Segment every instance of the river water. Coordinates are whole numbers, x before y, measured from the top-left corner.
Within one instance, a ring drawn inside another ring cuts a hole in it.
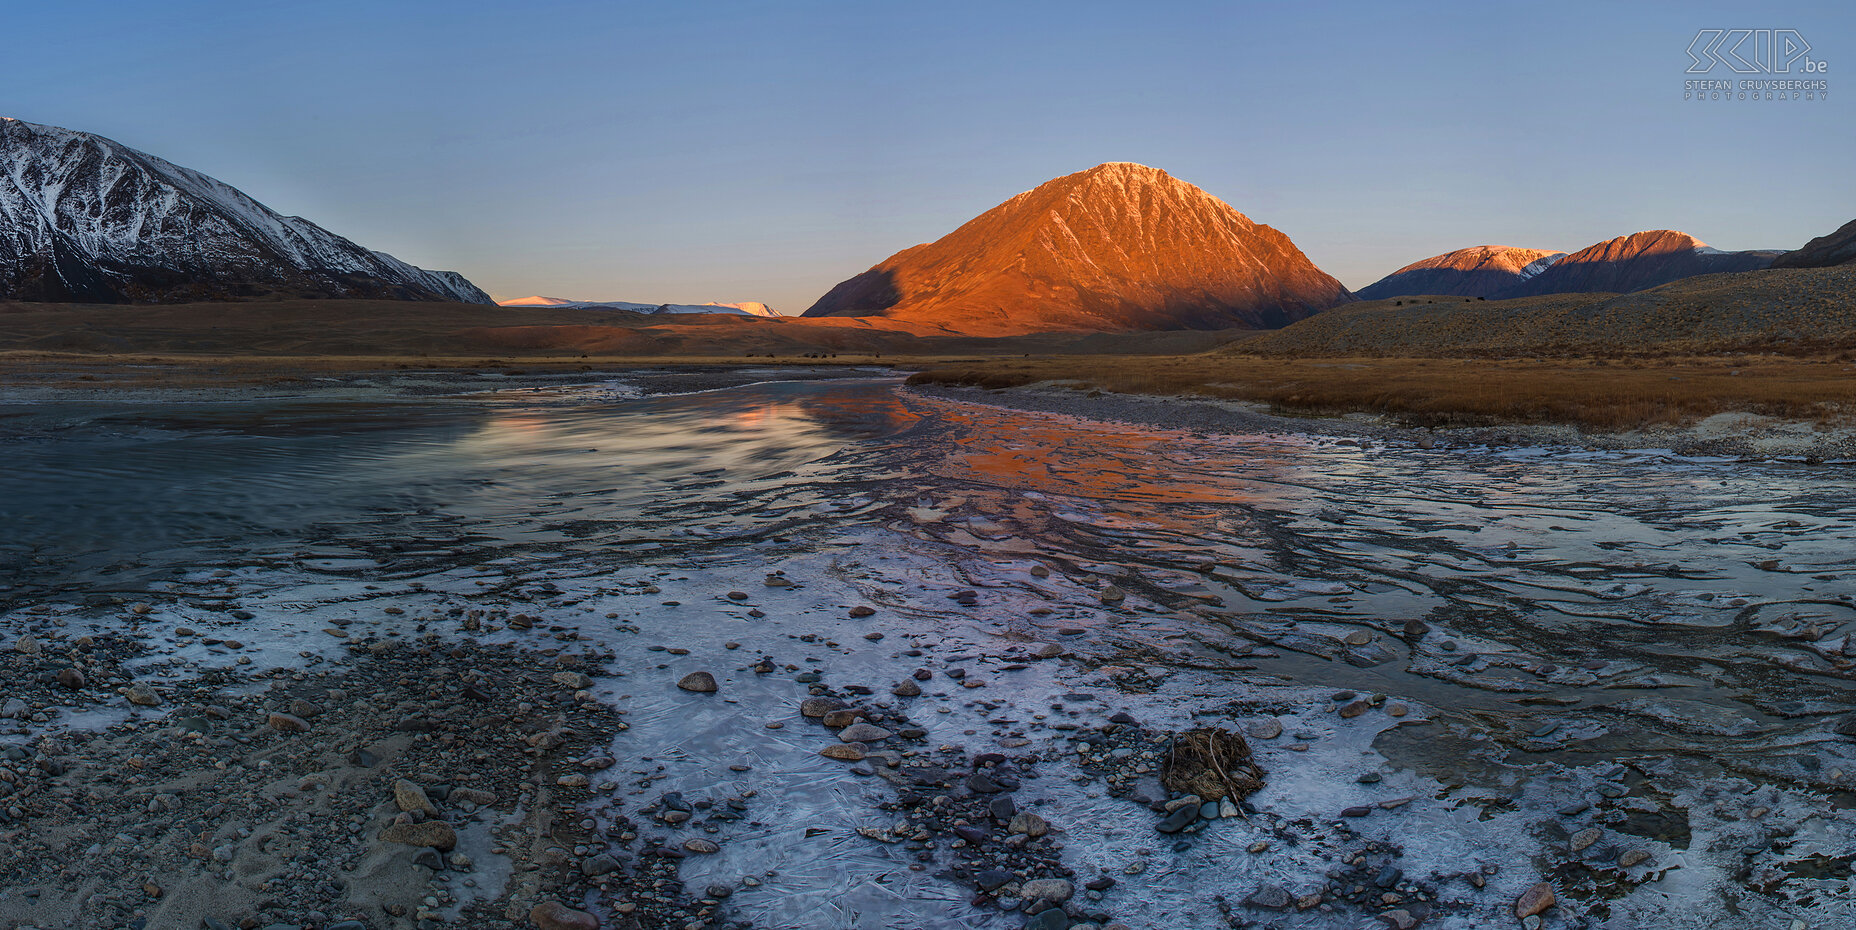
[[[629,715],[614,757],[652,760],[643,788],[616,791],[620,806],[661,793],[753,789],[756,815],[713,856],[684,864],[685,881],[739,883],[728,911],[759,926],[1018,926],[897,848],[860,836],[892,789],[816,755],[818,734],[762,726],[793,711],[805,685],[740,668],[763,653],[884,692],[916,667],[965,667],[986,689],[930,687],[914,711],[935,744],[1039,750],[1051,762],[1027,789],[1062,833],[1065,864],[1121,878],[1098,905],[1139,926],[1225,926],[1212,895],[1238,902],[1262,884],[1314,888],[1333,864],[1322,842],[1284,843],[1285,830],[1330,837],[1338,810],[1398,798],[1413,801],[1345,824],[1353,834],[1390,843],[1441,904],[1425,926],[1512,926],[1514,894],[1543,878],[1561,889],[1555,926],[1851,926],[1856,742],[1832,730],[1851,710],[1856,638],[1856,475],[1845,469],[1551,449],[1430,449],[1325,436],[1192,433],[1036,413],[909,393],[889,378],[759,383],[681,394],[643,395],[628,378],[437,390],[411,375],[309,391],[37,393],[9,396],[0,425],[0,616],[50,609],[106,626],[122,598],[150,603],[148,677],[185,675],[232,657],[165,632],[183,624],[234,630],[261,666],[330,662],[339,650],[319,632],[333,620],[393,636],[460,606],[517,607],[564,623],[618,657],[599,693]],[[1112,797],[1074,765],[1073,726],[1122,709],[1158,728],[1281,722],[1284,734],[1252,743],[1269,777],[1249,821],[1224,821],[1177,850],[1144,807]],[[1357,910],[1244,911],[1279,926],[1367,926]],[[665,686],[699,667],[723,680],[724,702]],[[1386,697],[1358,717],[1335,714],[1341,691]],[[1025,645],[1046,641],[1068,650],[1061,661],[1022,662]],[[1581,855],[1567,849],[1568,835],[1596,825],[1604,838]]]

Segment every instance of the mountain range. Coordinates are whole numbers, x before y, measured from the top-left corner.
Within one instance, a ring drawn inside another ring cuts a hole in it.
[[[974,335],[1014,335],[1034,332],[1254,328],[1278,327],[1352,299],[1343,285],[1319,269],[1281,232],[1253,221],[1219,199],[1160,170],[1128,162],[1112,162],[1058,178],[1009,199],[934,242],[908,248],[834,287],[802,315],[806,317],[875,317]]]
[[[499,306],[515,308],[617,309],[649,314],[695,314],[714,313],[769,318],[775,318],[783,316],[764,303],[752,301],[729,303],[712,302],[703,304],[656,304],[622,301],[590,301],[537,296],[498,301]]]
[[[1652,230],[1610,239],[1571,253],[1497,246],[1479,246],[1450,252],[1409,265],[1357,292],[1362,300],[1424,295],[1454,296],[1506,299],[1553,294],[1592,293],[1629,293],[1704,274],[1757,270],[1773,265],[1781,251],[1765,250],[1730,252],[1712,248],[1693,236],[1673,230]]]
[[[0,300],[133,303],[287,297],[404,299],[489,304],[490,298],[459,274],[420,269],[384,253],[369,250],[301,218],[280,215],[221,181],[92,134],[0,117]]]
[[[1496,296],[1506,298],[1568,293],[1629,293],[1704,274],[1750,271],[1768,267],[1781,252],[1774,250],[1728,252],[1716,249],[1688,234],[1671,230],[1652,230],[1600,242],[1563,257],[1534,276],[1519,281]]]
[[[1559,251],[1484,245],[1449,252],[1408,265],[1355,293],[1363,301],[1418,294],[1472,297],[1492,297],[1538,274],[1567,254]]]
[[[993,207],[934,242],[909,247],[835,286],[793,323],[890,330],[923,336],[1010,336],[1057,333],[1279,328],[1352,301],[1426,295],[1499,300],[1578,294],[1628,294],[1703,275],[1774,268],[1813,268],[1856,262],[1856,221],[1793,252],[1768,250],[1725,252],[1677,230],[1651,230],[1607,240],[1573,252],[1489,245],[1461,249],[1409,264],[1354,295],[1313,263],[1286,235],[1162,170],[1128,162],[1110,162],[1046,182]],[[348,298],[493,303],[487,295],[455,272],[428,271],[356,244],[299,217],[282,216],[225,183],[97,135],[0,118],[0,300],[114,303],[162,303],[291,298]],[[761,303],[662,304],[533,297],[502,302],[508,309],[618,310],[647,315],[689,314],[789,320]]]

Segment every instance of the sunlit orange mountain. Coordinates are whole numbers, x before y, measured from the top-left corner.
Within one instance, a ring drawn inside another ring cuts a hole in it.
[[[1117,161],[1061,177],[1007,200],[937,241],[903,250],[861,274],[840,283],[803,314],[807,317],[875,317],[934,326],[959,333],[993,336],[1062,331],[1264,328],[1281,326],[1353,298],[1338,281],[1320,270],[1281,232],[1253,221],[1206,191],[1147,166]]]
[[[1490,245],[1483,245],[1444,253],[1406,266],[1355,293],[1363,301],[1410,295],[1443,295],[1473,297],[1491,297],[1543,271],[1567,253],[1561,251]]]
[[[1728,252],[1716,249],[1686,233],[1667,229],[1640,232],[1594,244],[1557,260],[1551,266],[1499,294],[1502,298],[1551,294],[1601,292],[1628,293],[1703,274],[1757,270],[1768,267],[1781,252],[1774,250]]]

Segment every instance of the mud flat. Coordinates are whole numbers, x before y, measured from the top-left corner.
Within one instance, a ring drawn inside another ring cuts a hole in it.
[[[1695,461],[1581,450],[1424,448],[1376,435],[1118,422],[897,391],[894,379],[762,384],[658,397],[621,377],[496,391],[400,389],[150,398],[129,416],[91,396],[45,401],[7,421],[0,657],[10,689],[0,705],[0,842],[18,852],[0,874],[0,927],[1113,927],[1590,927],[1837,926],[1848,919],[1856,757],[1850,714],[1854,494],[1833,466]]]

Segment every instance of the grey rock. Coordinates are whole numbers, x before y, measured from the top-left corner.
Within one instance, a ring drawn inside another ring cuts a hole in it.
[[[1001,869],[988,869],[980,872],[976,877],[976,883],[983,891],[991,892],[1017,879],[1014,873]]]
[[[1051,905],[1061,905],[1070,900],[1074,893],[1074,885],[1066,879],[1037,879],[1024,882],[1020,889],[1020,897],[1029,902],[1045,902]]]
[[[842,742],[874,742],[889,738],[893,735],[891,731],[868,723],[861,722],[846,727],[837,734]]]
[[[1156,828],[1159,832],[1169,834],[1177,833],[1195,821],[1199,818],[1199,807],[1195,805],[1187,805],[1175,809],[1158,824]]]
[[[1279,885],[1271,884],[1266,884],[1261,886],[1250,895],[1244,899],[1244,903],[1251,906],[1276,910],[1286,909],[1295,901],[1288,891]]]
[[[715,693],[718,689],[716,681],[711,673],[704,671],[696,671],[688,674],[678,681],[677,686],[684,690],[699,693]]]

